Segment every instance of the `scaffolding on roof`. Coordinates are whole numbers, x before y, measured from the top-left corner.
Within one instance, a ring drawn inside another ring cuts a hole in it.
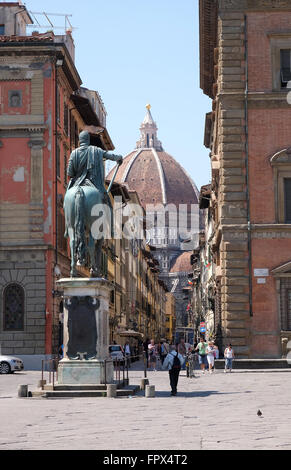
[[[39,12],[29,11],[29,13],[34,20],[36,22],[32,25],[27,25],[27,26],[31,27],[35,27],[42,28],[63,29],[66,31],[64,32],[76,30],[74,29],[77,29],[73,27],[69,18],[73,16],[72,14],[51,13],[45,12]],[[53,21],[54,17],[60,17],[64,18],[64,24],[63,26],[55,25]],[[48,24],[41,24],[41,22],[44,18],[47,20]]]

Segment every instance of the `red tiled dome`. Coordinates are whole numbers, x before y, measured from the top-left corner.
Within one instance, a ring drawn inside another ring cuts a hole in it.
[[[184,272],[191,272],[193,269],[191,265],[190,259],[193,252],[184,252],[176,259],[170,271],[171,273]]]
[[[141,135],[140,139],[137,143],[135,150],[125,157],[124,161],[117,174],[116,181],[120,183],[127,183],[129,189],[137,192],[140,200],[144,208],[149,204],[172,204],[176,205],[177,209],[180,204],[198,204],[199,193],[194,183],[183,168],[172,156],[165,152],[157,135],[157,126],[154,121],[150,110],[152,106],[146,105],[147,110],[146,115],[140,127]],[[111,179],[114,173],[114,169],[108,174],[108,179]]]
[[[116,182],[123,183],[127,183],[129,189],[137,192],[144,208],[149,204],[174,204],[177,206],[180,204],[198,204],[198,192],[194,183],[177,161],[170,155],[163,151],[159,151],[152,148],[136,149],[125,157],[124,161],[117,174],[116,178]],[[108,175],[108,179],[112,178],[115,169],[113,168]]]

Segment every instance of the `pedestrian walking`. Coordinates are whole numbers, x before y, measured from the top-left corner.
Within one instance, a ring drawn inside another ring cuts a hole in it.
[[[198,356],[199,364],[203,374],[205,373],[205,368],[208,363],[206,349],[208,345],[207,342],[204,341],[203,337],[201,337],[196,349],[198,352]]]
[[[149,353],[148,346],[150,342],[150,341],[148,338],[144,341],[143,346],[143,350],[145,355],[146,361],[146,366],[148,369],[149,363]]]
[[[228,344],[228,345],[224,352],[225,362],[225,366],[224,373],[226,373],[228,369],[230,371],[228,372],[232,372],[232,363],[235,356],[234,353],[234,351],[231,344]]]
[[[217,347],[214,343],[214,348],[215,352],[214,357],[215,355],[215,359],[219,359],[219,352],[218,345]]]
[[[154,340],[152,339],[149,344],[148,346],[149,360],[149,368],[152,368],[155,372],[156,370],[157,353],[157,349]]]
[[[163,342],[161,342],[161,351],[160,353],[161,363],[163,366],[163,363],[167,355],[168,351],[166,350],[165,343]]]
[[[187,352],[186,361],[186,371],[187,377],[191,377],[189,378],[195,377],[194,373],[195,363],[195,358],[196,354],[194,349],[190,347]]]
[[[209,373],[213,373],[214,371],[215,352],[214,343],[211,341],[210,341],[206,349],[208,365],[209,365]]]
[[[163,362],[161,360],[162,346],[162,342],[161,344],[160,340],[156,346],[156,368],[158,368],[158,364]]]
[[[126,364],[129,368],[131,367],[130,364],[131,351],[130,346],[128,341],[127,341],[124,346],[124,352],[125,356]]]
[[[183,356],[178,352],[178,345],[170,345],[170,351],[167,355],[164,361],[162,366],[163,370],[169,370],[169,377],[171,389],[171,395],[176,397],[177,393],[177,387],[179,378],[179,374],[182,366],[184,362]]]
[[[184,359],[184,363],[183,364],[182,369],[185,369],[186,365],[186,359],[187,349],[185,343],[185,341],[182,337],[178,346],[178,353],[182,355]]]

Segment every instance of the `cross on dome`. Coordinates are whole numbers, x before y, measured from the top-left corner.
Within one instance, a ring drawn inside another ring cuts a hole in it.
[[[151,111],[151,105],[147,103],[146,108],[147,110],[146,115],[140,127],[141,137],[136,146],[137,149],[144,148],[153,148],[159,151],[163,151],[162,145],[160,141],[158,140],[157,136],[157,132],[158,128],[152,116]]]

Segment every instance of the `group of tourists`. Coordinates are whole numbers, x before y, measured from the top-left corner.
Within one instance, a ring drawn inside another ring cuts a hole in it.
[[[180,342],[174,345],[170,345],[165,342],[160,342],[156,345],[154,340],[147,340],[144,344],[144,349],[148,367],[155,371],[157,370],[157,363],[160,362],[162,370],[169,370],[169,375],[171,390],[171,395],[174,396],[177,394],[177,387],[180,370],[185,369],[191,355],[197,360],[203,375],[208,367],[210,375],[215,371],[215,359],[219,359],[219,350],[213,341],[207,341],[201,336],[199,343],[193,346],[181,339]],[[225,364],[224,373],[232,371],[232,364],[234,357],[234,351],[231,344],[228,344],[224,351]]]
[[[151,340],[147,340],[144,344],[144,350],[146,357],[147,362],[147,366],[156,372],[158,365],[159,362],[162,366],[165,359],[170,350],[170,346],[167,342],[161,341],[156,344],[154,340],[153,339]]]
[[[214,371],[215,359],[219,359],[219,348],[215,345],[213,341],[206,342],[202,336],[200,340],[195,349],[198,353],[198,358],[199,364],[203,374],[208,365],[209,373],[213,373]],[[226,374],[227,370],[232,371],[232,364],[234,357],[234,351],[231,344],[228,344],[224,351],[225,365],[224,371]]]

